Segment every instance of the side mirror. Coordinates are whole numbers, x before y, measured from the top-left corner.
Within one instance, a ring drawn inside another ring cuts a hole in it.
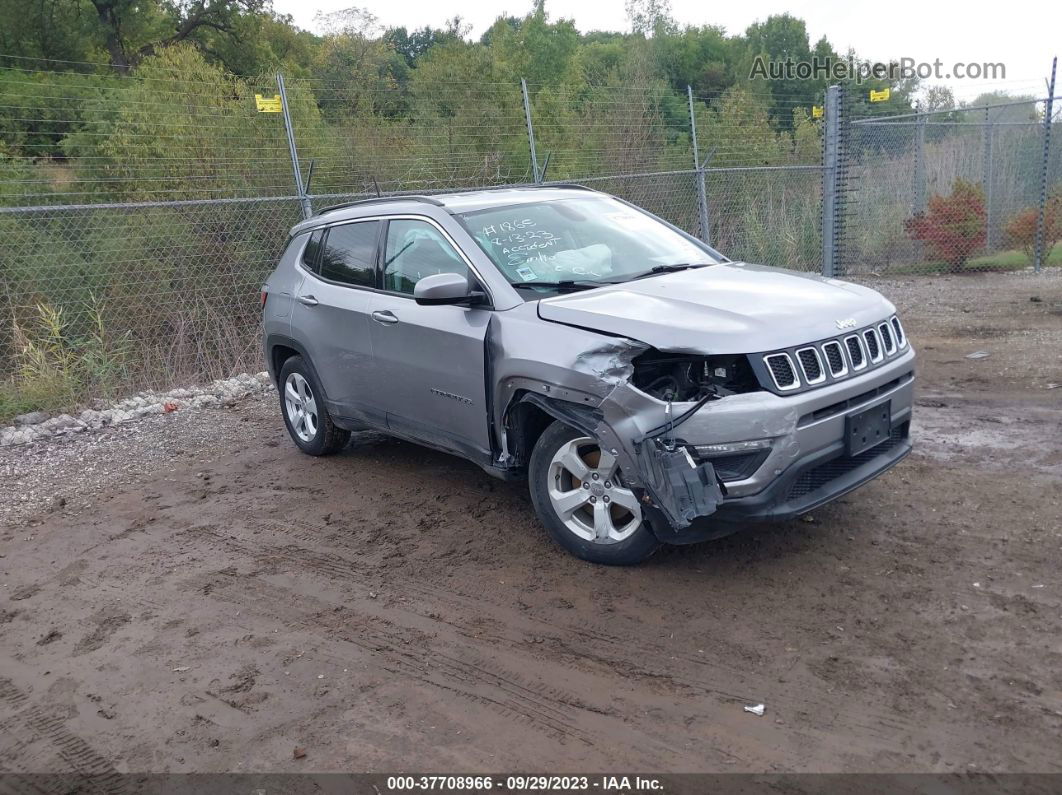
[[[417,303],[421,305],[449,305],[464,304],[473,305],[481,302],[484,296],[482,292],[470,290],[468,278],[457,273],[443,273],[424,277],[415,284],[413,296]]]

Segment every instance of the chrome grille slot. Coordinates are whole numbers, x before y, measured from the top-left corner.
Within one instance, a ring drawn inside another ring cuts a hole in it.
[[[891,324],[893,328],[898,346],[902,350],[907,344],[906,336],[902,326],[897,316],[893,316],[891,319]]]
[[[867,330],[863,333],[863,337],[866,343],[867,351],[869,358],[872,363],[877,363],[883,359],[883,355],[880,342],[877,331],[872,328]]]
[[[893,355],[897,349],[896,344],[892,335],[890,325],[887,323],[882,323],[879,327],[880,337],[883,342],[886,355]]]
[[[793,363],[788,354],[784,353],[765,355],[764,361],[770,371],[776,387],[783,391],[799,388],[799,383]]]
[[[867,362],[862,342],[857,335],[852,335],[845,338],[845,344],[848,350],[850,362],[853,370],[857,371],[863,369],[867,366]]]
[[[826,378],[821,359],[817,350],[811,346],[797,350],[797,355],[806,383],[810,385],[823,382]]]
[[[846,375],[848,371],[840,343],[834,340],[831,340],[823,345],[822,349],[826,359],[831,375],[835,377],[840,377]]]

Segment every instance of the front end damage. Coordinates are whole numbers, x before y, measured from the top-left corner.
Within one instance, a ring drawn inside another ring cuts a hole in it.
[[[628,484],[650,516],[659,519],[650,523],[662,540],[675,542],[670,535],[688,528],[694,520],[713,514],[726,495],[726,488],[710,461],[694,461],[686,447],[676,442],[680,426],[695,415],[703,423],[703,409],[713,402],[711,394],[694,401],[668,403],[654,398],[634,386],[635,359],[649,350],[649,345],[630,339],[609,336],[569,326],[535,323],[532,329],[511,314],[504,322],[492,323],[487,338],[491,383],[496,384],[492,410],[498,450],[497,468],[517,468],[526,463],[530,450],[521,444],[518,428],[522,407],[533,405],[550,416],[585,432],[614,454]]]
[[[542,297],[494,314],[487,331],[487,376],[493,470],[508,477],[527,465],[537,434],[555,417],[584,432],[612,453],[660,541],[679,544],[725,534],[722,524],[792,518],[831,501],[877,476],[908,454],[915,358],[892,304],[870,288],[816,276],[739,263],[725,263]]]
[[[909,453],[915,353],[905,340],[863,366],[794,393],[770,388],[755,367],[773,354],[720,354],[668,344],[666,352],[641,341],[566,324],[540,322],[531,308],[519,307],[493,319],[487,335],[493,470],[507,477],[526,467],[537,433],[556,418],[594,438],[614,455],[659,540],[669,543],[687,543],[725,535],[752,520],[790,519],[832,500],[880,475]],[[877,442],[856,441],[852,434],[870,421]],[[798,357],[811,343],[795,347],[785,356]]]

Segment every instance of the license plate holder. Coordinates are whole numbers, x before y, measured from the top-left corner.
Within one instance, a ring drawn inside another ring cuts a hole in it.
[[[857,413],[847,416],[845,429],[846,439],[846,451],[848,456],[854,456],[869,450],[890,438],[892,425],[891,418],[891,401],[885,401]]]

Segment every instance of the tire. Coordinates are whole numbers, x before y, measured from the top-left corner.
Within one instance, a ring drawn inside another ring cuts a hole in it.
[[[314,456],[331,455],[343,449],[350,440],[350,432],[336,426],[328,412],[323,399],[324,394],[313,370],[301,356],[297,355],[286,359],[278,379],[281,412],[288,432],[297,447],[304,453]]]
[[[542,433],[533,450],[528,469],[530,495],[538,517],[554,540],[577,557],[594,563],[610,565],[633,565],[646,561],[661,545],[644,519],[636,495],[623,485],[622,474],[615,466],[613,457],[602,451],[595,440],[560,422],[554,422]]]

